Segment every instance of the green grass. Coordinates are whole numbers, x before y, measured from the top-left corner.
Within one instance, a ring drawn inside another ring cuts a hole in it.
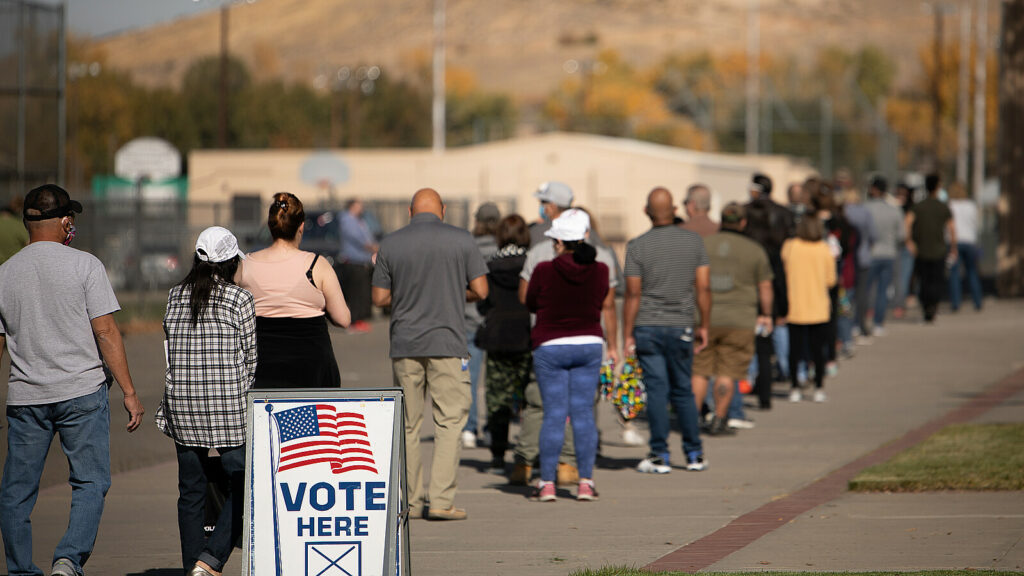
[[[929,571],[909,572],[772,572],[768,571],[760,572],[697,572],[701,576],[821,576],[826,575],[849,576],[1011,576],[1015,574],[1024,574],[1024,572],[1004,572],[993,570],[933,570]],[[685,572],[646,572],[638,568],[610,567],[597,570],[581,570],[570,572],[568,576],[683,576]]]
[[[849,490],[906,492],[948,490],[1024,490],[1024,424],[961,424],[947,427],[921,443],[883,463],[866,469],[849,483]]]

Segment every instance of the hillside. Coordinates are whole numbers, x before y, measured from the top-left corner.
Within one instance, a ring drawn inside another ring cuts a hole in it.
[[[448,64],[471,71],[482,88],[510,93],[524,101],[543,96],[567,76],[563,66],[568,59],[586,60],[607,47],[618,51],[626,60],[642,67],[656,63],[667,53],[700,51],[737,52],[745,50],[748,16],[746,0],[447,0]],[[333,75],[340,67],[374,63],[387,73],[408,74],[419,63],[428,63],[432,39],[432,0],[259,0],[254,3],[237,3],[230,8],[230,50],[248,63],[257,77],[280,77],[310,83],[319,74]],[[838,45],[852,50],[866,44],[881,46],[898,62],[903,81],[918,70],[918,50],[932,40],[932,14],[916,0],[761,0],[761,41],[763,49],[774,58],[806,61],[823,46]],[[192,60],[219,52],[220,17],[215,11],[151,28],[97,40],[112,66],[129,71],[144,84],[177,84]],[[947,38],[955,38],[958,25],[951,17],[947,25]]]

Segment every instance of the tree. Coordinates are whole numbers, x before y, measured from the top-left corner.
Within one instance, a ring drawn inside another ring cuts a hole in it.
[[[220,78],[220,57],[210,56],[194,62],[186,72],[182,80],[181,95],[184,99],[187,112],[197,127],[200,147],[212,147],[216,145],[219,128]],[[240,102],[241,95],[251,86],[251,76],[245,64],[239,59],[230,56],[227,67],[228,115],[227,147],[238,145],[240,129],[239,123],[244,120],[235,111]]]

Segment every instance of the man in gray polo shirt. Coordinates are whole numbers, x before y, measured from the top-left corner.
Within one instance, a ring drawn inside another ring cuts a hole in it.
[[[464,302],[485,299],[488,293],[487,267],[472,237],[467,231],[443,223],[445,208],[438,192],[425,188],[416,192],[410,205],[410,224],[382,239],[374,268],[372,294],[374,305],[381,307],[391,306],[390,338],[394,380],[405,392],[405,426],[407,475],[410,488],[409,501],[413,517],[426,511],[425,517],[434,520],[460,520],[467,517],[465,510],[455,508],[456,475],[460,457],[460,434],[467,420],[471,401],[467,346],[464,327]],[[424,410],[425,396],[428,390],[433,400],[434,448],[429,491],[424,494],[420,444],[420,431]]]
[[[675,209],[670,192],[664,188],[656,188],[650,192],[645,210],[653,225],[652,230],[628,242],[625,263],[626,291],[623,319],[624,350],[627,355],[635,351],[643,372],[647,395],[647,411],[650,429],[650,453],[637,467],[638,472],[663,474],[670,472],[668,437],[670,426],[668,407],[670,401],[675,409],[683,437],[683,446],[688,470],[699,471],[705,468],[698,418],[691,382],[693,356],[707,345],[711,311],[709,259],[701,236],[673,224]],[[699,307],[702,324],[694,331],[695,311]]]

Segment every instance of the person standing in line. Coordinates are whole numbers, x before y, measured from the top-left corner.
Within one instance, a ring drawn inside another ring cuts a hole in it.
[[[0,265],[24,247],[29,244],[29,236],[24,224],[15,217],[16,212],[20,209],[15,207],[20,203],[18,198],[11,201],[10,205],[0,210]]]
[[[477,347],[475,341],[476,332],[480,329],[483,319],[477,308],[477,302],[467,302],[465,307],[466,336],[469,355],[469,366],[471,389],[471,405],[468,418],[461,436],[463,448],[476,448],[479,431],[478,410],[478,389],[479,377],[484,359],[484,351]],[[498,250],[495,234],[501,217],[497,205],[492,202],[484,202],[476,211],[472,235],[481,254],[485,261],[492,257]]]
[[[910,223],[915,202],[915,189],[908,183],[902,182],[898,184],[896,200],[903,216],[903,222],[904,230],[903,234],[904,242],[900,245],[897,263],[896,276],[895,304],[892,317],[902,320],[908,307],[908,303],[918,290],[912,289],[914,272],[914,257],[906,244],[907,232],[911,228]]]
[[[860,192],[855,188],[850,187],[844,191],[844,199],[843,214],[847,221],[856,229],[858,241],[854,256],[854,275],[853,302],[854,310],[853,327],[859,329],[859,335],[856,340],[856,344],[865,345],[871,344],[871,332],[867,322],[867,315],[870,299],[867,287],[870,273],[872,248],[878,240],[877,227],[870,210],[862,204]]]
[[[635,351],[642,369],[647,390],[647,411],[650,428],[649,453],[637,466],[638,472],[663,474],[671,472],[668,438],[670,425],[668,405],[673,405],[681,429],[687,470],[700,471],[706,467],[699,427],[699,412],[694,400],[691,380],[693,356],[707,345],[711,314],[711,302],[709,261],[701,236],[673,224],[675,210],[671,193],[665,188],[657,187],[649,193],[645,210],[653,225],[652,229],[628,242],[624,272],[627,284],[623,318],[624,349],[627,354]],[[700,325],[694,330],[695,313],[699,307]]]
[[[709,216],[711,208],[711,190],[704,184],[694,184],[687,189],[687,196],[683,203],[688,219],[681,227],[696,233],[704,238],[719,232],[719,224],[711,220]]]
[[[844,256],[848,256],[855,247],[855,233],[842,216],[841,209],[837,207],[831,187],[821,180],[812,177],[805,181],[804,188],[810,194],[814,211],[824,229],[824,240],[833,257],[836,268],[837,279],[842,267]],[[829,288],[830,314],[822,343],[825,347],[825,365],[828,376],[835,376],[838,372],[837,358],[839,338],[839,322],[841,297],[839,280]],[[797,341],[790,337],[791,342]]]
[[[827,399],[823,386],[826,369],[826,346],[834,346],[828,326],[832,312],[830,289],[837,284],[837,271],[833,252],[825,242],[823,225],[815,215],[807,213],[798,224],[796,237],[785,242],[781,255],[786,270],[789,307],[789,315],[787,319],[790,341],[790,366],[795,367],[802,360],[813,363],[815,383],[814,402],[823,402]],[[791,370],[790,402],[800,402],[803,398],[796,370]],[[810,358],[805,357],[809,351]]]
[[[533,496],[540,501],[554,501],[556,497],[556,477],[559,454],[564,441],[565,423],[567,416],[572,427],[579,474],[576,500],[589,501],[598,499],[592,476],[598,443],[594,406],[605,339],[601,325],[602,312],[614,308],[614,289],[610,287],[607,265],[596,261],[597,249],[584,242],[590,223],[589,215],[578,209],[570,209],[557,218],[545,235],[553,240],[557,258],[537,265],[527,288],[526,305],[538,318],[531,334],[535,371],[544,403],[544,417],[540,441],[540,458],[541,478]],[[609,355],[613,363],[617,362],[614,337],[609,340]]]
[[[940,179],[937,174],[929,174],[924,181],[928,197],[914,206],[911,216],[908,220],[907,247],[910,252],[915,255],[915,271],[920,283],[920,298],[925,323],[934,322],[945,281],[945,270],[946,260],[955,261],[957,257],[957,244],[958,240],[951,210],[939,199]],[[950,243],[947,247],[947,234]]]
[[[530,341],[530,312],[518,297],[519,275],[525,262],[529,241],[529,229],[524,219],[516,213],[505,217],[498,225],[496,239],[500,248],[487,262],[488,297],[477,304],[484,321],[476,333],[476,345],[486,352],[486,394],[487,420],[491,436],[490,448],[492,456],[490,467],[491,473],[504,474],[510,421],[522,402],[526,386],[530,380],[532,359]]]
[[[525,404],[522,413],[519,439],[515,447],[515,465],[509,477],[509,483],[515,485],[527,485],[533,472],[533,468],[539,456],[539,444],[540,432],[543,421],[543,401],[535,378],[531,378],[524,395]],[[533,225],[531,229],[531,246],[520,275],[519,299],[525,303],[526,290],[534,269],[539,263],[553,260],[556,256],[553,242],[548,238],[538,243],[534,242],[534,236],[541,225]],[[556,182],[541,183],[536,195],[541,202],[541,211],[551,218],[556,218],[571,206],[573,199],[572,190],[567,185]],[[573,448],[572,427],[566,423],[565,442],[559,464],[557,481],[559,485],[575,484],[579,478]],[[619,284],[614,272],[618,267],[614,254],[609,250],[596,245],[597,259],[609,268],[609,284],[615,289]],[[617,336],[617,314],[613,307],[603,314],[603,324],[611,339]],[[550,223],[545,223],[545,231],[550,228]],[[589,231],[587,241],[591,243]]]
[[[461,447],[460,438],[471,404],[464,312],[465,302],[484,299],[488,296],[487,267],[469,232],[444,223],[445,207],[439,194],[434,189],[424,188],[414,194],[410,207],[410,224],[382,239],[374,270],[372,298],[377,307],[391,307],[390,352],[395,385],[405,390],[405,434],[410,514],[433,520],[461,520],[467,517],[466,510],[454,507]],[[424,493],[420,443],[420,433],[427,391],[431,394],[435,435],[429,492]]]
[[[133,385],[120,332],[112,314],[120,309],[102,263],[93,255],[68,247],[75,236],[75,217],[83,207],[56,184],[45,184],[30,191],[24,201],[23,218],[30,240],[28,245],[0,266],[0,357],[6,347],[11,359],[7,401],[8,449],[0,489],[0,526],[10,575],[43,575],[33,561],[31,513],[37,498],[40,479],[54,435],[60,435],[61,447],[68,460],[71,506],[67,529],[54,551],[51,575],[79,576],[92,552],[99,527],[105,496],[110,486],[110,416],[107,369],[121,388],[128,417],[127,432],[136,431],[145,411]]]
[[[370,287],[373,266],[372,259],[377,250],[376,240],[364,217],[365,206],[360,198],[353,198],[348,201],[345,209],[340,214],[338,223],[341,240],[341,281],[351,315],[351,323],[348,327],[348,331],[355,334],[363,334],[371,331],[371,326],[367,321],[372,315]]]
[[[872,336],[885,336],[884,325],[889,302],[888,290],[893,281],[894,264],[904,239],[903,215],[897,207],[889,203],[886,198],[888,184],[884,177],[876,176],[871,181],[869,187],[869,200],[865,205],[871,214],[877,233],[877,241],[871,246],[871,262],[868,274],[869,278],[864,290],[869,296],[874,288]]]
[[[980,255],[977,243],[979,225],[977,204],[968,198],[966,188],[962,182],[955,182],[949,189],[950,200],[948,205],[953,217],[957,250],[957,257],[950,271],[950,297],[951,307],[954,312],[959,310],[962,297],[962,287],[961,268],[965,276],[971,298],[976,310],[981,311],[983,303],[983,294],[978,269]]]
[[[258,389],[269,388],[340,387],[340,373],[331,342],[327,321],[341,327],[350,326],[351,314],[336,274],[330,264],[316,254],[298,249],[304,232],[305,214],[301,201],[292,194],[282,192],[274,195],[268,216],[268,226],[274,241],[270,247],[250,254],[239,266],[236,278],[237,284],[251,293],[255,299],[258,358],[254,387]]]
[[[256,365],[255,306],[252,294],[234,284],[233,279],[243,255],[230,231],[217,226],[205,229],[198,237],[191,271],[170,293],[163,323],[167,344],[167,366],[164,394],[155,416],[157,428],[174,440],[178,464],[178,520],[183,567],[189,576],[220,576],[242,528],[245,457],[246,393],[253,384]],[[213,532],[207,537],[203,528],[208,482],[221,470],[227,478],[227,493]],[[210,449],[217,449],[220,458],[209,458]]]
[[[707,432],[716,436],[731,433],[729,411],[737,381],[745,377],[755,350],[755,335],[769,337],[774,325],[772,318],[773,302],[772,286],[773,274],[765,249],[756,241],[743,235],[747,222],[743,207],[736,203],[731,203],[722,210],[720,232],[703,239],[710,263],[710,286],[714,316],[710,326],[708,345],[694,358],[692,382],[696,405],[702,405],[707,394],[710,377],[715,376],[712,392],[716,408]]]

